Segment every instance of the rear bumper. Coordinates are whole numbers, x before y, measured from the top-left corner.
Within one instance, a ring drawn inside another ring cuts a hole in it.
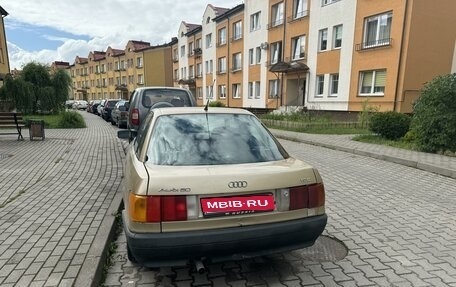
[[[183,232],[155,233],[134,233],[129,230],[123,213],[122,215],[128,246],[131,253],[138,263],[144,266],[151,267],[184,265],[189,261],[204,258],[208,258],[213,261],[234,260],[294,250],[311,246],[324,230],[327,222],[327,216],[323,215],[284,222],[210,230]]]

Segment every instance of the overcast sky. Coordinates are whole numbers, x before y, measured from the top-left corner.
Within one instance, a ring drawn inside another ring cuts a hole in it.
[[[95,50],[105,50],[109,46],[123,50],[128,40],[140,40],[147,41],[154,45],[162,44],[170,41],[172,37],[176,37],[181,20],[190,23],[201,24],[203,14],[207,5],[211,4],[218,7],[231,8],[242,3],[242,0],[213,0],[209,2],[202,0],[2,0],[0,5],[10,14],[4,18],[9,57],[11,69],[20,68],[25,64],[32,61],[49,64],[55,61],[66,61],[72,64],[76,56],[87,57],[89,52]]]

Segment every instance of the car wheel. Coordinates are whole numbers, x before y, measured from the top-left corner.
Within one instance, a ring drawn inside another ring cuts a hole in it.
[[[127,257],[129,261],[133,263],[137,263],[137,261],[132,254],[129,246],[127,242]]]

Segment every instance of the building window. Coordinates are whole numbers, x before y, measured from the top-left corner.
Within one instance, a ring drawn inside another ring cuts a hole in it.
[[[279,96],[279,80],[277,79],[273,80],[270,80],[269,83],[269,93],[268,97],[271,98],[278,98]]]
[[[276,42],[271,44],[271,56],[270,63],[273,64],[277,63],[278,62],[282,59],[282,42]]]
[[[323,95],[324,87],[324,75],[317,75],[316,80],[316,94],[317,96],[321,96]]]
[[[255,90],[255,99],[259,99],[260,97],[260,82],[255,82],[254,86]]]
[[[138,84],[144,84],[144,78],[143,74],[138,74],[137,78],[138,76]]]
[[[223,57],[218,59],[218,72],[221,73],[226,73],[226,57]]]
[[[122,84],[125,85],[127,84],[127,77],[126,76],[122,76]],[[138,81],[138,83],[142,83],[140,82]],[[139,79],[139,74],[138,77]]]
[[[203,97],[203,88],[201,87],[197,87],[196,91],[197,97],[198,99],[202,99]]]
[[[319,31],[319,51],[323,51],[327,50],[327,43],[328,29],[323,29]]]
[[[338,93],[339,75],[340,74],[331,74],[330,77],[330,95],[333,96],[337,95]]]
[[[205,62],[206,74],[209,74],[213,72],[213,62],[214,61],[210,60]]]
[[[322,6],[323,6],[335,3],[336,2],[340,1],[341,0],[322,0]]]
[[[255,31],[260,29],[260,12],[259,12],[252,14],[250,17],[250,32]]]
[[[206,86],[206,98],[212,99],[216,99],[216,97],[214,97],[213,90],[212,91],[212,86]]]
[[[194,54],[194,43],[192,42],[189,43],[189,49],[188,47],[189,53],[188,51],[189,56],[193,56]]]
[[[385,86],[386,80],[386,71],[384,68],[383,70],[363,71],[360,74],[360,88],[359,95],[384,95]]]
[[[206,48],[210,48],[212,45],[212,34],[210,33],[211,34],[207,34],[206,37]]]
[[[294,60],[303,59],[305,56],[305,37],[304,35],[292,39],[292,59]]]
[[[233,54],[233,63],[232,70],[235,71],[241,70],[242,58],[241,53],[237,53]]]
[[[278,26],[283,24],[284,18],[284,3],[282,2],[276,4],[271,7],[271,26],[273,27]]]
[[[233,40],[237,40],[242,38],[242,21],[238,21],[233,24]]]
[[[239,83],[235,84],[233,84],[232,87],[232,97],[235,98],[241,98],[241,84]]]
[[[339,48],[341,48],[342,44],[342,35],[343,27],[342,25],[338,25],[333,27],[333,47],[334,49]]]
[[[137,68],[142,68],[143,66],[143,58],[141,57],[137,57]]]
[[[380,46],[389,45],[391,40],[390,38],[392,18],[392,13],[390,12],[385,14],[377,15],[372,17],[366,18],[365,22],[364,31],[364,35],[363,48],[368,48]]]
[[[253,82],[249,82],[248,85],[248,99],[252,99],[253,97],[254,89],[253,91],[254,84]]]
[[[195,48],[197,48],[195,49],[201,48],[201,38],[200,38],[196,40]]]
[[[195,66],[191,65],[189,67],[189,78],[192,79],[194,78],[194,67]]]
[[[256,49],[256,64],[260,64],[261,62],[261,49],[262,48],[258,47]]]
[[[226,33],[226,27],[222,27],[224,28],[219,29],[218,36],[218,41],[219,45],[225,45],[226,43],[227,36]]]
[[[253,49],[249,49],[249,65],[253,65],[254,63],[254,49],[252,48]]]
[[[296,19],[301,18],[307,15],[307,0],[294,0],[293,9],[293,19]]]
[[[220,98],[221,99],[225,99],[226,97],[226,85],[219,85],[218,88],[218,94]]]
[[[178,69],[175,69],[174,72],[174,78],[175,80],[179,79],[179,73]]]
[[[180,54],[181,58],[185,56],[185,45],[182,45],[180,51],[181,51]]]
[[[196,75],[197,77],[201,77],[202,75],[202,65],[201,63],[197,63],[196,68]]]
[[[135,76],[131,75],[129,77],[129,84],[134,84],[134,77]],[[113,80],[112,82],[114,82]]]

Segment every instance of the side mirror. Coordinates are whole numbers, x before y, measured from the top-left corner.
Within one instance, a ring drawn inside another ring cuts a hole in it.
[[[121,139],[130,139],[130,131],[128,130],[120,130],[118,131],[117,132],[117,137]]]

